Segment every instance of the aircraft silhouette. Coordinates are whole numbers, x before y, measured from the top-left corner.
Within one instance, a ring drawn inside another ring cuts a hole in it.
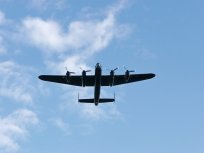
[[[74,73],[75,72],[69,72],[67,69],[66,75],[41,75],[40,74],[39,79],[46,81],[71,85],[76,86],[87,87],[94,86],[94,98],[88,99],[79,99],[78,97],[78,102],[83,103],[94,103],[97,107],[98,103],[114,102],[115,100],[115,95],[114,98],[100,98],[100,92],[101,86],[110,86],[110,87],[118,85],[130,83],[149,79],[150,79],[156,76],[152,73],[140,74],[130,74],[130,73],[135,71],[131,70],[131,71],[126,69],[125,74],[126,75],[115,75],[114,72],[119,68],[116,68],[110,71],[110,75],[102,75],[102,70],[101,66],[98,62],[95,67],[95,75],[86,75],[86,72],[90,72],[92,70],[83,70],[81,67],[82,71],[82,75],[70,75]]]

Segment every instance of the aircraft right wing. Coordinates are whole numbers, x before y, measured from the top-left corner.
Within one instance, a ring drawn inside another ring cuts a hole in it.
[[[124,84],[130,83],[134,82],[141,81],[153,78],[154,76],[155,78],[155,74],[151,73],[148,73],[144,74],[130,74],[128,80],[125,75],[116,75],[114,76],[114,80],[112,85],[114,86]],[[110,86],[111,82],[111,78],[110,75],[104,75],[106,76],[102,76],[101,81],[101,86]]]

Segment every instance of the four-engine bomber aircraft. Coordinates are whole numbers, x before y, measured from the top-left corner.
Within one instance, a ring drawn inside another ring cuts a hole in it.
[[[46,81],[54,82],[59,83],[77,86],[81,86],[83,87],[90,86],[94,86],[94,98],[90,99],[78,99],[78,102],[85,103],[94,103],[96,106],[99,103],[114,102],[116,97],[112,98],[100,98],[100,92],[101,86],[113,86],[140,81],[150,79],[156,76],[152,73],[142,74],[130,74],[130,72],[135,72],[133,71],[126,70],[125,75],[115,75],[114,72],[119,68],[116,68],[110,71],[110,75],[102,75],[102,71],[101,67],[99,63],[97,63],[95,67],[95,75],[86,75],[86,72],[90,72],[92,70],[86,70],[88,71],[83,70],[81,75],[70,75],[75,72],[71,72],[67,71],[65,75],[41,75],[40,74],[39,79]]]

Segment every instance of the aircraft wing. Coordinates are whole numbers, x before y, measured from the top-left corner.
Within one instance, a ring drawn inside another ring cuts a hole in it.
[[[70,76],[69,80],[66,79],[68,78],[64,75],[42,75],[38,77],[40,78],[39,79],[46,81],[58,83],[65,84],[67,84],[75,86],[82,86],[82,76]],[[95,84],[95,76],[91,75],[90,76],[86,76],[86,86],[94,86]]]
[[[39,79],[46,81],[58,83],[65,84],[67,84],[75,86],[82,86],[82,76],[77,75],[75,76],[70,76],[69,80],[68,81],[65,75],[42,75],[38,77],[40,78]],[[155,75],[156,74],[148,73],[146,74],[132,74],[130,75],[128,80],[126,80],[125,75],[115,75],[114,77],[114,81],[112,85],[114,86],[124,84],[140,81],[150,79],[154,77]],[[101,78],[101,86],[110,86],[111,82],[111,76],[109,75],[102,75]],[[94,86],[95,84],[95,76],[93,75],[89,75],[87,76],[86,77],[86,86]]]
[[[130,75],[128,80],[126,80],[125,75],[116,75],[114,76],[114,80],[112,85],[114,86],[124,84],[135,82],[145,80],[150,79],[156,76],[154,75],[156,74],[150,73],[146,73],[148,74],[132,74]],[[111,81],[109,80],[111,80],[110,75],[105,75],[107,76],[102,76],[101,85],[102,86],[110,86]]]

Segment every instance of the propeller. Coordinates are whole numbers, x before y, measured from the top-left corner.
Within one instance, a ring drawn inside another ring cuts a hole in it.
[[[110,73],[110,74],[114,75],[114,72],[119,69],[117,66],[116,68],[111,70]]]
[[[135,72],[135,70],[128,70],[124,65],[123,67],[126,71],[126,72],[130,73],[131,72]]]
[[[91,70],[85,70],[80,67],[80,68],[82,71],[82,86],[85,87],[86,85],[86,72],[91,72]]]
[[[130,76],[130,72],[136,72],[133,70],[129,70],[124,66],[123,66],[126,71],[125,74],[125,80],[128,81]]]
[[[116,69],[110,69],[106,68],[106,70],[114,72],[115,71],[119,69],[119,67],[114,68]]]
[[[106,70],[110,71],[110,75],[114,75],[114,72],[119,69],[119,67],[115,67],[117,68],[111,70],[106,68]]]
[[[82,70],[82,74],[84,72],[91,72],[91,70],[85,70],[80,67],[80,69]]]
[[[70,74],[75,74],[75,72],[71,72],[67,70],[69,69],[66,67],[65,68],[67,72],[65,73],[69,75]]]
[[[119,67],[114,68],[116,69],[114,69],[110,71],[115,71],[119,69]]]
[[[68,71],[68,69],[69,68],[65,67],[66,71],[66,77],[65,77],[67,81],[68,84],[70,80],[70,74],[74,74],[76,72],[72,72]]]

